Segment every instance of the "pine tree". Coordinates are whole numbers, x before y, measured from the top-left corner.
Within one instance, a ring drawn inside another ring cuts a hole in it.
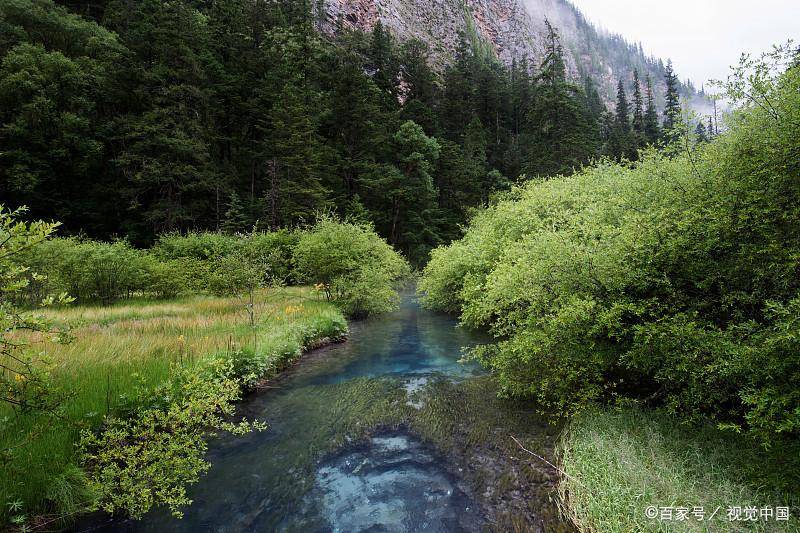
[[[519,145],[528,147],[524,156],[523,171],[530,176],[541,175],[549,176],[561,173],[567,173],[586,162],[597,153],[598,141],[596,131],[589,127],[586,120],[587,114],[585,98],[576,86],[567,81],[562,47],[557,31],[546,21],[548,32],[544,59],[538,76],[532,105],[528,115],[527,133]]]
[[[394,42],[392,36],[384,27],[379,19],[375,25],[372,32],[369,53],[370,65],[375,83],[385,96],[393,99],[397,98],[399,75],[399,67],[397,58],[394,52]]]
[[[700,122],[699,120],[695,129],[695,133],[698,142],[708,142],[709,139],[707,133],[706,128],[702,120]]]
[[[400,54],[401,70],[401,78],[404,84],[405,91],[402,95],[405,99],[401,111],[401,120],[411,120],[423,127],[427,134],[437,136],[441,135],[441,126],[435,110],[437,92],[436,75],[431,68],[429,62],[428,47],[426,43],[417,39],[411,39],[403,43]]]
[[[639,75],[638,70],[634,69],[633,76],[633,115],[632,124],[633,130],[637,137],[637,144],[640,144],[645,135],[643,104]]]
[[[666,87],[664,117],[663,128],[666,135],[677,126],[680,120],[681,108],[678,90],[679,80],[673,69],[671,60],[668,60],[665,70],[665,81]]]
[[[655,104],[651,78],[650,79],[649,73],[646,78],[646,109],[644,117],[644,131],[646,142],[653,145],[658,142],[660,135],[660,131],[658,123],[658,116]]]
[[[237,192],[233,191],[228,202],[221,227],[222,232],[232,234],[247,231],[248,227],[248,222],[244,207]]]
[[[708,126],[706,130],[706,133],[709,140],[713,139],[716,135],[716,133],[713,124],[713,120],[711,116],[709,116],[708,119]]]
[[[622,80],[619,80],[618,84],[616,108],[614,118],[614,123],[612,128],[609,146],[609,155],[615,158],[619,159],[623,158],[634,159],[636,155],[636,148],[633,138],[629,116],[630,108],[627,98]]]

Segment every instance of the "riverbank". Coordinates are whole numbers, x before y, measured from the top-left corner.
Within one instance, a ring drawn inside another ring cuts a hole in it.
[[[671,416],[652,410],[606,408],[588,411],[573,417],[559,445],[560,462],[565,474],[558,483],[562,509],[580,531],[619,533],[636,531],[800,531],[800,449],[794,444],[764,449],[747,436],[721,430],[710,424],[686,424]]]
[[[24,465],[18,461],[0,463],[0,522],[30,523],[35,516],[37,524],[70,516],[96,503],[103,480],[91,479],[98,462],[87,463],[79,448],[82,434],[157,410],[168,413],[170,405],[198,398],[173,385],[191,375],[227,387],[218,406],[214,398],[207,404],[212,411],[236,399],[242,390],[275,373],[299,356],[306,348],[319,346],[323,339],[337,339],[346,333],[347,324],[342,314],[334,305],[319,300],[311,289],[294,287],[259,291],[254,304],[255,327],[251,327],[245,303],[239,299],[196,296],[167,300],[133,300],[107,307],[78,306],[46,311],[47,317],[60,326],[70,325],[74,341],[65,345],[55,344],[45,337],[27,338],[47,357],[54,386],[66,392],[63,411],[58,418],[12,411],[4,406],[0,418],[7,417],[0,441],[0,449],[15,447],[17,457],[25,457]],[[221,373],[210,367],[225,367]],[[151,503],[160,504],[157,494]]]
[[[517,437],[526,447],[552,460],[560,428],[536,415],[530,404],[498,398],[496,384],[476,362],[460,362],[461,348],[485,342],[484,334],[459,328],[453,317],[420,309],[412,293],[406,292],[397,311],[353,323],[347,341],[315,351],[275,379],[260,393],[250,395],[237,406],[237,417],[268,421],[269,430],[241,435],[223,434],[210,442],[207,459],[214,465],[188,493],[194,504],[183,507],[184,517],[178,520],[166,508],[155,509],[138,520],[87,522],[79,529],[189,532],[214,529],[249,531],[387,530],[532,531],[571,531],[558,514],[555,472],[523,455],[511,436]]]

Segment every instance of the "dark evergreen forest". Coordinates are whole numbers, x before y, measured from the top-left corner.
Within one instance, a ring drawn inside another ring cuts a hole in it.
[[[317,33],[309,4],[299,1],[263,2],[185,0],[93,1],[7,0],[0,8],[0,200],[9,207],[29,205],[31,218],[62,221],[61,233],[123,238],[138,246],[151,245],[159,234],[194,229],[232,232],[293,226],[310,221],[322,210],[373,223],[377,231],[415,263],[423,263],[431,248],[457,237],[471,210],[520,180],[569,172],[601,156],[636,159],[637,148],[659,141],[662,122],[655,107],[651,79],[620,80],[617,108],[608,112],[591,78],[576,83],[567,76],[557,27],[551,27],[542,64],[515,63],[507,68],[466,35],[454,61],[440,73],[429,67],[427,44],[417,41],[397,42],[379,23],[370,34],[342,29],[334,39]],[[667,64],[667,126],[679,111],[676,75]]]

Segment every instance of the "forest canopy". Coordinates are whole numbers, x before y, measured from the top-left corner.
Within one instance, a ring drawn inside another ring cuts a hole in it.
[[[464,35],[453,62],[441,71],[431,69],[427,44],[413,40],[400,43],[378,22],[370,34],[342,28],[334,38],[319,33],[307,2],[176,1],[166,2],[11,0],[0,3],[0,199],[10,208],[28,205],[31,218],[61,221],[61,234],[125,238],[136,247],[152,245],[161,233],[211,230],[229,232],[284,228],[312,222],[316,213],[332,210],[338,215],[372,223],[380,235],[417,264],[423,264],[430,249],[458,237],[471,209],[484,204],[520,179],[568,173],[602,155],[635,158],[637,148],[660,142],[661,132],[650,79],[621,79],[616,113],[608,112],[592,79],[569,80],[557,28],[550,26],[541,65],[520,60],[507,67],[470,36]],[[667,64],[668,105],[677,105],[677,78]]]

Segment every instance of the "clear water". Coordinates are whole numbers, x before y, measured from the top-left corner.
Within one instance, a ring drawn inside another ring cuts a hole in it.
[[[143,521],[95,523],[91,529],[142,531],[210,531],[399,532],[480,531],[485,520],[436,452],[402,429],[386,429],[365,439],[353,438],[362,423],[359,416],[373,416],[390,403],[389,397],[399,397],[406,406],[419,407],[417,392],[431,379],[445,378],[458,380],[483,373],[475,363],[460,363],[461,348],[486,340],[478,334],[459,328],[453,318],[421,309],[412,293],[405,293],[399,311],[352,325],[350,340],[310,355],[269,391],[252,397],[238,409],[244,416],[266,420],[270,426],[267,431],[236,438],[228,436],[213,440],[209,456],[213,469],[189,490],[194,503],[186,509],[184,519],[175,519],[163,510],[152,511]],[[329,449],[336,439],[344,445]]]

